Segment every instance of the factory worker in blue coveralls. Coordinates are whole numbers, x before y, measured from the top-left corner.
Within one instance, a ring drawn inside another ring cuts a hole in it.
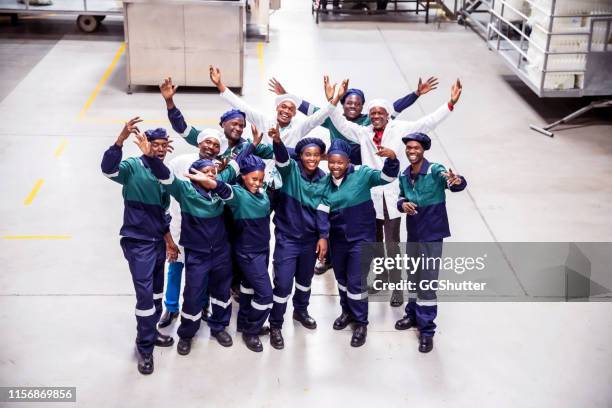
[[[337,108],[330,116],[332,122],[339,132],[349,139],[361,146],[362,163],[379,170],[383,167],[383,161],[378,154],[379,146],[385,146],[396,152],[401,152],[404,148],[400,137],[413,132],[427,132],[433,130],[450,115],[458,101],[462,91],[462,86],[458,78],[451,87],[450,99],[433,112],[415,121],[391,119],[393,108],[389,102],[383,99],[375,99],[369,102],[367,111],[371,122],[370,126],[360,126],[346,119]],[[399,248],[401,220],[401,212],[397,211],[395,204],[399,191],[399,185],[396,181],[385,186],[377,187],[372,190],[372,197],[376,213],[377,242],[385,242],[386,254],[392,257],[399,253]],[[390,302],[392,306],[400,306],[403,302],[403,296],[401,291],[393,291]],[[389,280],[397,283],[401,277],[393,270],[389,275]],[[407,160],[403,154],[399,158],[402,168],[407,165]]]
[[[229,186],[231,193],[229,197],[224,199],[226,206],[232,210],[235,227],[234,255],[242,273],[242,278],[240,286],[240,306],[237,318],[237,331],[242,333],[243,340],[248,348],[256,353],[264,350],[259,335],[266,333],[263,328],[272,308],[273,291],[268,271],[270,238],[270,200],[265,191],[264,178],[265,164],[262,159],[254,155],[250,154],[261,139],[260,135],[255,137],[254,144],[247,142],[239,157],[240,174],[237,184]]]
[[[277,168],[283,178],[283,186],[280,191],[279,201],[274,214],[275,234],[275,247],[273,260],[274,274],[274,289],[273,306],[269,320],[270,324],[270,343],[276,349],[284,349],[284,340],[281,331],[287,306],[295,279],[295,291],[293,297],[293,318],[301,323],[306,329],[316,329],[317,323],[308,313],[308,308],[316,258],[324,259],[327,249],[327,240],[329,232],[329,207],[324,196],[326,185],[324,172],[317,167],[325,150],[325,145],[321,139],[308,137],[299,141],[294,152],[301,158],[297,161],[290,158],[289,153],[281,140],[279,130],[273,127],[268,135],[272,138]]]
[[[340,101],[343,108],[343,114],[346,119],[351,122],[361,126],[368,126],[372,124],[369,115],[362,113],[363,107],[365,103],[365,95],[363,91],[359,89],[351,88],[345,94]],[[421,78],[419,78],[417,90],[395,101],[392,105],[394,112],[390,112],[390,116],[394,118],[413,104],[421,96],[436,88],[438,84],[438,80],[434,77],[430,77],[426,82],[422,82]],[[360,145],[344,136],[334,125],[331,118],[327,118],[321,126],[329,130],[330,140],[341,139],[347,141],[351,147],[350,163],[354,165],[362,165],[361,150]],[[302,99],[298,109],[302,114],[311,115],[320,109],[307,101]],[[283,95],[287,93],[285,89],[277,79],[273,78],[269,82],[269,89],[278,95]],[[330,254],[328,251],[327,262],[317,262],[315,269],[315,274],[321,274],[328,270],[331,266],[330,259]],[[377,240],[383,242],[383,226],[379,219],[377,222]],[[392,306],[400,306],[402,303],[402,297],[396,296],[391,299]],[[396,231],[399,233],[399,224]],[[389,236],[392,231],[387,231]]]
[[[100,168],[104,175],[123,186],[124,210],[123,225],[120,232],[122,249],[129,266],[136,294],[136,307],[135,312],[137,324],[136,346],[138,361],[138,369],[141,374],[150,374],[154,371],[153,350],[154,346],[168,347],[173,345],[172,337],[160,334],[156,328],[162,309],[161,303],[164,280],[164,264],[167,255],[169,260],[176,259],[178,251],[169,231],[169,220],[166,214],[170,201],[170,197],[159,184],[143,157],[131,157],[122,161],[122,150],[123,144],[133,132],[138,132],[137,125],[141,120],[137,117],[127,122],[114,144],[105,151]],[[145,137],[151,147],[151,152],[160,162],[164,159],[169,148],[168,136],[165,129],[146,130]]]
[[[463,191],[467,185],[465,178],[453,173],[452,169],[446,170],[443,165],[426,161],[423,153],[431,148],[431,139],[424,133],[411,133],[401,138],[405,146],[405,152],[410,164],[402,173],[399,179],[400,191],[397,206],[398,210],[407,214],[406,223],[408,234],[408,241],[406,245],[406,255],[414,257],[437,258],[442,256],[443,239],[450,236],[449,223],[446,208],[445,189],[455,192]],[[419,331],[419,351],[425,354],[433,349],[433,338],[436,326],[434,322],[437,315],[437,299],[435,290],[422,290],[418,282],[438,279],[439,265],[434,262],[428,263],[414,271],[407,271],[409,280],[414,281],[417,287],[416,293],[409,293],[409,300],[405,309],[405,316],[396,322],[395,327],[398,331],[416,327]]]
[[[354,347],[361,347],[366,342],[368,319],[368,291],[366,281],[367,267],[361,264],[362,245],[376,241],[375,212],[370,189],[373,187],[387,184],[396,180],[399,170],[399,163],[394,152],[386,147],[379,148],[378,155],[386,159],[381,171],[365,166],[353,166],[349,160],[351,148],[345,141],[337,139],[332,142],[327,154],[330,176],[328,181],[329,189],[330,219],[330,244],[332,256],[332,264],[340,295],[341,314],[333,323],[333,329],[342,330],[353,322],[355,327],[350,344]]]
[[[249,140],[242,137],[246,124],[246,113],[236,109],[232,109],[222,114],[219,124],[225,137],[224,143],[220,150],[215,153],[214,157],[224,163],[237,157]],[[182,136],[187,143],[202,149],[198,141],[200,137],[201,130],[187,124],[181,112],[174,102],[173,97],[176,93],[177,88],[172,82],[172,78],[166,78],[160,86],[160,90],[165,100],[169,119],[174,130]],[[224,214],[225,222],[232,253],[232,270],[233,276],[232,287],[233,293],[237,296],[241,279],[240,269],[237,264],[233,243],[235,239],[235,229],[231,211],[225,207]],[[272,159],[273,155],[271,145],[260,143],[255,148],[253,154],[264,159]],[[207,318],[207,314],[203,313],[203,319]]]
[[[217,166],[210,160],[200,159],[193,163],[187,176],[191,181],[180,180],[156,157],[150,155],[150,144],[143,135],[137,134],[138,145],[144,154],[143,158],[163,186],[179,203],[182,215],[180,244],[185,248],[185,283],[181,313],[181,323],[177,331],[179,338],[176,351],[181,355],[186,355],[190,352],[193,338],[200,326],[202,311],[201,299],[205,280],[208,274],[208,284],[212,313],[208,320],[211,335],[225,348],[233,344],[232,338],[225,330],[229,324],[231,312],[230,286],[231,282],[230,253],[223,218],[223,198],[228,198],[231,190],[212,187],[217,174]],[[227,170],[233,171],[230,166]]]

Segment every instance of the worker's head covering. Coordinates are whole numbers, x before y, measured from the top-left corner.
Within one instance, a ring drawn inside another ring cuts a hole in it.
[[[217,140],[220,145],[220,152],[224,152],[227,148],[227,141],[223,133],[216,129],[208,128],[201,131],[198,135],[197,139],[197,143],[199,144],[206,139],[212,138]]]
[[[355,95],[360,97],[363,105],[365,102],[365,96],[363,92],[359,89],[353,88],[349,88],[343,96],[340,101],[343,105],[345,102],[346,98],[350,96],[351,95]]]
[[[240,173],[243,175],[256,171],[263,171],[265,168],[265,163],[261,158],[251,154],[240,160],[239,165],[240,169]]]
[[[368,103],[368,109],[367,107],[368,115],[369,115],[370,110],[375,107],[381,107],[385,109],[390,116],[394,111],[392,106],[390,102],[384,99],[374,99]]]
[[[199,159],[192,163],[190,167],[199,171],[203,168],[211,166],[215,167],[215,163],[211,160],[207,159]]]
[[[230,110],[225,112],[220,118],[220,126],[222,126],[224,122],[228,121],[229,120],[237,118],[241,118],[246,121],[246,117],[245,113],[237,109],[232,109]]]
[[[156,129],[150,129],[145,131],[145,135],[149,141],[151,141],[157,139],[168,139],[168,135],[166,130],[163,128],[158,128]]]
[[[296,144],[295,149],[295,154],[299,157],[301,154],[302,150],[308,147],[315,146],[320,148],[321,153],[325,152],[326,148],[325,143],[321,139],[312,137],[307,137],[302,139]]]
[[[295,105],[296,109],[300,106],[301,102],[302,101],[295,96],[290,94],[284,94],[276,97],[275,102],[275,106],[277,107],[282,103],[286,101],[290,102]]]
[[[351,152],[351,148],[349,144],[345,141],[341,139],[334,139],[331,143],[330,147],[327,153],[328,156],[334,154],[339,154],[344,156],[349,157]]]
[[[412,133],[403,137],[402,136],[402,141],[405,145],[408,141],[415,141],[419,142],[422,146],[424,150],[429,150],[431,146],[431,141],[430,137],[423,133]]]

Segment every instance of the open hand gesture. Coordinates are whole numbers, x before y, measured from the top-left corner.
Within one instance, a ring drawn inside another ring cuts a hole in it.
[[[335,97],[330,101],[333,105],[337,105],[337,104],[346,93],[348,89],[349,81],[350,80],[346,79],[341,82],[341,83],[337,93]]]
[[[458,101],[461,95],[462,91],[462,85],[459,79],[457,79],[455,83],[454,82],[451,88],[451,98],[449,102],[450,104],[454,106]]]
[[[211,64],[209,67],[209,72],[210,78],[212,82],[217,88],[220,92],[224,92],[226,88],[224,84],[222,83],[221,78],[221,73],[219,68],[217,67],[213,67]]]
[[[125,140],[129,137],[131,133],[138,132],[139,130],[137,124],[144,121],[138,116],[131,119],[125,123],[123,128],[117,140],[117,144],[122,145]]]
[[[253,142],[252,143],[254,147],[257,147],[261,142],[263,137],[263,133],[260,133],[257,128],[254,124],[251,124],[251,130],[253,138]]]
[[[419,78],[419,80],[416,92],[417,96],[420,96],[425,94],[431,91],[436,89],[438,84],[438,78],[434,77],[429,77],[425,83],[423,83],[421,78]]]
[[[151,155],[151,144],[149,140],[147,138],[145,134],[139,131],[135,131],[135,136],[136,140],[133,142],[137,145],[144,155],[149,156]]]
[[[171,100],[176,93],[178,87],[177,86],[173,84],[171,77],[169,77],[165,79],[163,83],[159,85],[159,88],[162,95],[165,100]]]
[[[287,93],[285,89],[277,79],[273,77],[269,80],[268,84],[269,86],[269,90],[277,95],[283,95]]]
[[[326,97],[326,98],[330,103],[334,97],[334,96],[336,89],[336,84],[331,85],[328,75],[324,75],[324,89]]]

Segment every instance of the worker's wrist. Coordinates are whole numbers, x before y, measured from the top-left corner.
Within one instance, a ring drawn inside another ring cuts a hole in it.
[[[166,99],[165,100],[166,106],[168,110],[174,109],[175,107],[175,103],[174,105],[173,98],[171,97]]]

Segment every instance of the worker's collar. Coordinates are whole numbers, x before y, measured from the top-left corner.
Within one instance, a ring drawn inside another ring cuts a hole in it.
[[[430,166],[430,163],[424,158],[420,169],[418,174],[421,175],[426,175]],[[404,175],[408,176],[410,179],[411,173],[412,165],[409,165],[404,172]]]

